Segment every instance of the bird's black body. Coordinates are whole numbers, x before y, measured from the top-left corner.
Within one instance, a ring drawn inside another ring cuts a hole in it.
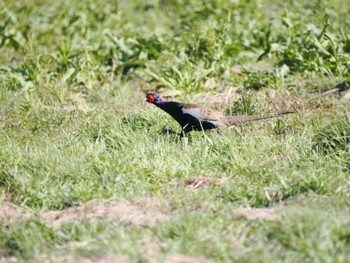
[[[204,121],[206,120],[201,121],[197,118],[187,113],[184,113],[184,109],[183,111],[185,105],[183,103],[168,101],[170,102],[155,103],[155,105],[163,110],[173,117],[180,125],[182,127],[182,131],[183,133],[187,133],[191,131],[196,131],[213,129],[217,128],[217,124],[214,123],[209,121]]]

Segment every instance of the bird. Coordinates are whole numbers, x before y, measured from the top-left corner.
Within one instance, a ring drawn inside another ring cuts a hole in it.
[[[154,105],[166,112],[181,125],[181,133],[176,133],[175,131],[167,129],[161,133],[170,133],[178,135],[184,137],[188,133],[192,131],[202,131],[216,129],[224,127],[230,124],[240,123],[253,121],[271,118],[293,113],[289,111],[273,114],[264,115],[244,116],[231,116],[227,117],[221,112],[216,111],[209,109],[211,108],[202,107],[198,105],[189,103],[184,103],[173,101],[167,101],[162,98],[156,93],[151,92],[146,94],[145,101]]]
[[[321,90],[320,93],[323,95],[325,95],[337,93],[344,96],[345,97],[349,97],[350,91],[350,81],[345,81],[341,83],[332,88],[328,89]]]

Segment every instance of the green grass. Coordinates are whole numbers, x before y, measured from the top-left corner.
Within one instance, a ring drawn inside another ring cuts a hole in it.
[[[214,262],[350,262],[350,204],[349,200],[350,142],[349,100],[338,96],[324,96],[308,91],[329,88],[349,78],[350,44],[349,7],[339,0],[325,1],[248,1],[200,0],[182,1],[165,0],[104,2],[100,1],[57,1],[27,0],[23,1],[6,1],[0,4],[0,144],[0,211],[10,204],[34,216],[30,218],[14,214],[11,220],[0,213],[0,258],[16,258],[18,262],[59,261],[63,255],[75,258],[113,254],[126,256],[131,262],[164,261],[167,255],[184,255],[207,259]],[[233,127],[220,132],[194,133],[185,140],[158,134],[164,128],[180,129],[173,120],[154,106],[141,103],[146,91],[152,91],[212,107],[211,103],[194,96],[199,93],[219,93],[236,86],[240,96],[235,103],[215,106],[228,114],[259,114],[275,112],[290,104],[297,114]],[[144,207],[152,214],[160,212],[168,217],[154,224],[146,223],[140,225],[116,218],[83,218],[54,226],[42,218],[47,212],[67,209],[94,200],[128,201],[131,205],[148,198],[161,201],[163,205],[157,208]],[[241,207],[270,208],[276,216],[275,220],[261,219],[251,220],[236,215]],[[224,178],[226,183],[197,188],[186,185],[186,180],[196,177]],[[158,245],[151,258],[144,249],[153,244]],[[233,71],[238,67],[241,73]]]

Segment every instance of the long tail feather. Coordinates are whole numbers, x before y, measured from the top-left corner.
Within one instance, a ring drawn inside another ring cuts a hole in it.
[[[275,114],[264,115],[246,116],[232,116],[227,118],[226,117],[224,121],[227,123],[239,123],[255,121],[265,119],[272,118],[288,114],[296,113],[295,112],[291,112],[287,111],[289,112],[283,112]]]

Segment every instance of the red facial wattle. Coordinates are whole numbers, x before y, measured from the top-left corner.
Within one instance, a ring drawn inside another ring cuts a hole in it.
[[[155,99],[154,95],[152,94],[147,94],[146,97],[147,102],[152,103],[154,103]]]

